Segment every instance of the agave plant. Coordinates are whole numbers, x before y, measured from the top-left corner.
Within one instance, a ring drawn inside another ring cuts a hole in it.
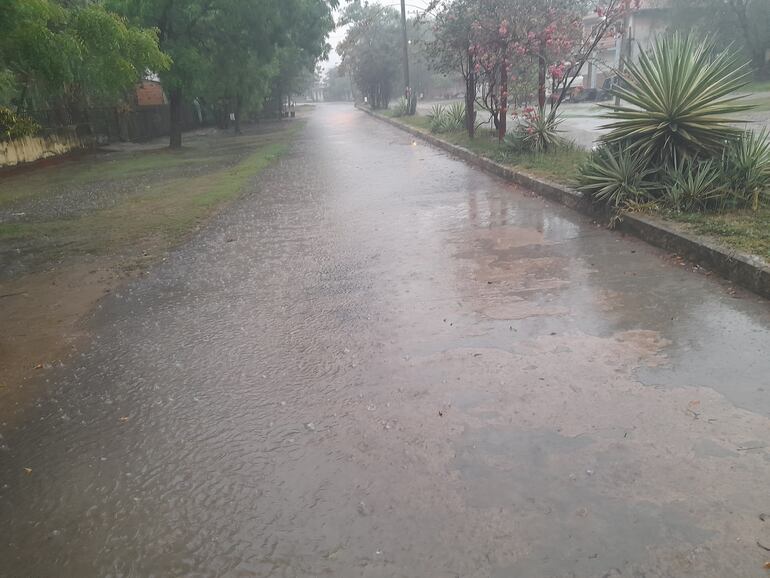
[[[611,92],[627,103],[621,106],[604,105],[609,111],[606,116],[614,121],[604,127],[611,130],[602,138],[605,143],[626,143],[648,158],[670,166],[685,158],[718,156],[726,142],[740,137],[740,131],[729,124],[736,121],[729,115],[752,108],[739,102],[742,97],[732,94],[748,83],[748,63],[739,64],[734,54],[728,51],[716,52],[712,40],[699,41],[692,35],[675,34],[656,39],[650,51],[640,53],[638,63],[627,62],[625,80],[612,88]]]
[[[627,206],[654,199],[651,193],[652,184],[646,179],[654,172],[648,168],[644,159],[628,150],[622,150],[615,147],[603,146],[593,152],[579,170],[578,179],[578,189],[588,194],[594,199],[605,203],[615,208],[627,208]]]
[[[449,105],[449,106],[446,110],[446,130],[461,130],[465,124],[465,117],[466,113],[465,104],[461,102],[457,102]]]
[[[434,133],[444,132],[447,121],[447,111],[445,106],[437,104],[435,104],[428,115],[430,131]]]
[[[716,199],[720,198],[723,194],[723,188],[721,183],[719,170],[712,160],[700,162],[688,160],[678,162],[677,166],[669,168],[665,176],[665,184],[663,200],[669,207],[677,211],[704,210]]]
[[[552,115],[545,114],[544,110],[537,110],[533,108],[525,108],[520,118],[513,137],[508,141],[512,146],[522,148],[534,152],[546,152],[564,144],[564,140],[560,135],[561,130],[559,129],[562,119]]]
[[[770,142],[767,129],[763,128],[760,132],[749,131],[744,133],[740,139],[732,143],[726,150],[722,164],[722,174],[727,187],[738,197],[748,200],[753,210],[758,210],[761,197],[767,195],[770,187]]]
[[[394,106],[392,114],[396,117],[402,117],[407,115],[409,111],[409,104],[405,97],[401,97]]]

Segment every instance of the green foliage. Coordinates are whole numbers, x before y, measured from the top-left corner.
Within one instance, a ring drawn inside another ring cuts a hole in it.
[[[435,104],[428,115],[429,124],[429,128],[432,133],[437,133],[444,132],[444,129],[446,122],[447,111],[445,105]]]
[[[754,211],[758,209],[763,198],[767,199],[770,186],[770,142],[767,129],[763,128],[760,132],[749,131],[745,132],[740,139],[731,143],[725,150],[721,165],[721,178],[726,188],[740,204],[749,204]]]
[[[623,209],[652,199],[651,189],[653,184],[646,179],[653,173],[646,166],[645,161],[628,148],[622,149],[618,147],[602,146],[593,152],[580,168],[578,178],[578,189],[597,201],[607,204],[615,209]]]
[[[518,118],[518,123],[512,132],[506,135],[505,142],[514,149],[535,152],[545,152],[556,149],[565,145],[565,141],[561,136],[559,127],[562,121],[561,117],[548,115],[542,110],[538,110],[530,107],[524,109],[523,113]]]
[[[601,138],[607,144],[627,143],[636,154],[669,166],[686,158],[705,158],[720,154],[725,142],[740,137],[740,131],[731,125],[736,120],[728,115],[752,108],[737,102],[741,97],[732,94],[747,83],[747,64],[737,64],[736,57],[729,51],[715,52],[713,40],[698,41],[695,36],[676,33],[669,37],[658,37],[649,52],[640,54],[638,63],[627,62],[626,82],[615,86],[612,92],[628,104],[617,107],[605,105],[609,110],[606,116],[614,121],[605,126],[611,131]]]
[[[394,106],[392,110],[392,115],[395,117],[401,117],[409,115],[409,103],[405,97],[401,97]]]
[[[140,79],[146,70],[163,71],[170,65],[170,59],[159,50],[156,31],[129,25],[125,20],[96,3],[75,4],[70,7],[54,0],[7,0],[0,4],[0,71],[8,92],[8,84],[12,78],[17,108],[24,108],[33,97],[43,101],[35,104],[69,106],[84,99],[116,98]]]
[[[465,105],[462,103],[453,103],[448,106],[437,104],[433,106],[431,111],[428,116],[429,122],[429,128],[431,132],[438,133],[455,132],[463,129],[465,122]]]
[[[325,57],[330,49],[325,39],[334,27],[332,9],[337,7],[337,0],[188,0],[184,1],[154,0],[109,0],[115,8],[135,22],[158,30],[161,48],[171,56],[174,64],[159,76],[169,94],[173,120],[183,100],[202,94],[208,102],[217,102],[229,112],[235,112],[237,123],[242,110],[256,111],[270,95],[277,104],[307,81],[308,74],[312,74],[317,59]],[[172,147],[181,145],[180,123],[172,121]]]
[[[327,69],[324,81],[325,86],[324,95],[325,100],[330,101],[339,101],[350,100],[351,96],[351,84],[349,78],[343,74],[339,67],[332,67]]]
[[[679,212],[702,211],[712,206],[715,201],[723,196],[724,191],[720,179],[720,172],[714,162],[710,160],[701,162],[687,159],[680,162],[677,166],[669,167],[663,178],[664,184],[662,202],[666,207]]]
[[[465,124],[466,112],[465,104],[461,102],[454,102],[449,105],[446,110],[446,130],[451,131],[463,129]]]
[[[336,48],[342,59],[340,69],[346,73],[350,73],[357,88],[367,99],[372,108],[386,108],[391,99],[401,68],[402,43],[399,13],[391,7],[386,7],[376,4],[362,4],[358,2],[352,2],[346,6],[339,24],[349,26],[345,38]]]
[[[0,106],[0,140],[11,140],[35,135],[41,128],[34,120],[24,115],[18,115],[13,113],[10,109]]]

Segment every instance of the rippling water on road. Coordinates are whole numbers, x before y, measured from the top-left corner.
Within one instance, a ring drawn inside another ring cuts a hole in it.
[[[493,179],[346,106],[319,106],[290,154],[251,187],[251,192],[148,275],[107,298],[89,323],[95,335],[92,345],[51,378],[47,396],[0,429],[0,576],[314,576],[413,577],[766,576],[767,553],[756,542],[770,543],[770,520],[759,520],[770,508],[770,309],[767,302],[728,287],[633,239],[599,228],[583,217]]]

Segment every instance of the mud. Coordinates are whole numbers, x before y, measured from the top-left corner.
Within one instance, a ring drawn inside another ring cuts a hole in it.
[[[770,530],[758,514],[770,510],[767,480],[770,475],[770,311],[768,303],[684,266],[651,247],[597,227],[585,218],[493,179],[345,106],[318,106],[303,136],[252,192],[145,277],[109,295],[87,325],[96,337],[70,364],[44,372],[49,384],[39,404],[17,409],[17,420],[0,428],[0,576],[404,576],[413,577],[766,576],[767,553],[755,543]]]

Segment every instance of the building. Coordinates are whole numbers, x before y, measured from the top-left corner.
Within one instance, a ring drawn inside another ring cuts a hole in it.
[[[159,81],[150,79],[146,79],[136,86],[135,90],[136,106],[140,107],[157,106],[162,106],[168,104],[162,87]]]
[[[592,57],[586,65],[583,85],[585,89],[601,89],[606,80],[613,77],[620,64],[620,59],[624,49],[628,52],[626,56],[632,60],[636,60],[640,50],[648,50],[656,36],[666,31],[669,23],[669,9],[665,0],[641,0],[639,9],[630,13],[627,20],[628,29],[630,33],[630,43],[624,46],[622,30],[624,25],[619,25],[616,34],[608,33],[599,43]],[[599,15],[593,14],[584,18],[584,26],[587,34],[599,21]]]

